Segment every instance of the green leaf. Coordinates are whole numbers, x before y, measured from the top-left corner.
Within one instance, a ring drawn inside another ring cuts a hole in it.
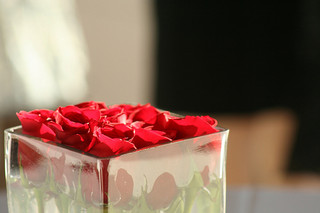
[[[177,197],[173,203],[171,204],[167,210],[164,211],[167,213],[184,213],[184,204],[185,204],[184,200],[185,194],[184,196],[184,191],[181,190],[181,192]]]
[[[199,172],[195,172],[193,178],[189,184],[185,189],[185,213],[188,213],[192,211],[192,208],[195,200],[199,192],[202,188],[204,183],[203,182],[201,174]]]
[[[19,169],[21,181],[21,185],[25,188],[32,188],[31,184],[29,184],[29,182],[24,173],[23,166],[22,168],[21,161],[21,156],[20,158],[19,165]]]
[[[34,190],[33,188],[35,196],[37,203],[38,213],[44,213],[44,195],[43,190],[42,190],[38,188],[34,188]]]

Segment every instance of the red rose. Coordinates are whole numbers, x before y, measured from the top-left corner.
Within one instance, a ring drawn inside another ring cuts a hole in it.
[[[28,112],[24,111],[20,111],[17,115],[21,123],[24,133],[27,134],[37,137],[43,138],[49,140],[55,140],[55,134],[53,130],[48,126],[48,124],[53,118],[53,111],[47,110],[35,110]]]
[[[48,110],[36,110],[29,112],[22,111],[16,114],[20,120],[25,133],[42,138],[45,141],[52,140],[85,151],[105,157],[124,153],[130,151],[171,141],[193,137],[218,132],[215,128],[217,121],[209,116],[188,116],[181,118],[172,115],[168,112],[164,112],[157,109],[149,104],[143,105],[132,105],[124,104],[107,107],[104,103],[91,101],[82,103],[72,106],[60,107],[54,111]]]
[[[97,140],[95,144],[89,152],[89,153],[94,154],[100,157],[107,157],[113,155],[115,155],[127,152],[135,149],[135,147],[133,143],[117,138],[111,138],[105,135],[101,132],[101,128],[100,130],[99,128],[95,130],[95,136]]]
[[[100,112],[99,110],[83,108],[79,108],[75,106],[69,106],[65,107],[60,107],[53,113],[55,120],[50,127],[54,130],[56,134],[57,140],[61,141],[61,143],[83,150],[89,145],[92,139],[92,133],[90,130],[89,125],[90,121],[98,121],[100,118]]]
[[[209,134],[216,132],[217,121],[209,116],[191,116],[179,117],[172,115],[168,112],[159,110],[149,104],[143,105],[130,105],[126,104],[107,106],[103,103],[91,101],[74,105],[59,107],[55,110],[35,110],[28,112],[22,111],[16,114],[21,122],[24,133],[41,138],[45,142],[54,141],[100,157],[108,157],[121,154],[148,147],[183,139]],[[118,205],[125,205],[131,200],[134,184],[132,176],[124,169],[117,170],[117,174],[109,181],[108,166],[108,160],[102,160],[103,164],[87,163],[81,168],[80,178],[69,170],[73,171],[72,165],[67,165],[64,155],[50,159],[55,179],[60,184],[77,186],[76,182],[80,179],[81,188],[84,198],[92,203],[103,202],[114,199]],[[148,203],[155,209],[167,207],[177,194],[177,186],[174,178],[169,172],[164,172],[155,181],[152,189],[146,197]],[[47,171],[41,162],[45,159],[36,152],[36,146],[22,144],[19,148],[21,164],[28,179],[36,183],[43,182]],[[208,183],[208,174],[212,169],[210,164],[209,167],[201,167],[203,182]],[[116,191],[115,196],[108,197],[108,182]],[[218,146],[219,144],[215,142],[206,145],[202,148]]]

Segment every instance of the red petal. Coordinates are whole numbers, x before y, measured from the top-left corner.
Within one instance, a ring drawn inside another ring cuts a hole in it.
[[[129,138],[133,137],[133,130],[131,128],[124,124],[118,124],[114,126],[114,131],[118,136],[120,138],[125,138],[125,137]]]
[[[217,120],[209,116],[201,116],[201,118],[207,122],[213,127],[217,126],[218,123]]]
[[[91,109],[96,110],[107,109],[107,107],[104,103],[100,102],[88,101],[90,102],[85,102],[75,105],[77,107],[83,109]]]
[[[98,143],[95,144],[88,152],[96,156],[101,157],[108,157],[114,155],[114,153],[109,146],[103,143],[98,142]]]
[[[170,141],[171,141],[171,139],[164,136],[159,135],[156,131],[141,129],[136,129],[135,131],[135,135],[131,141],[138,149],[141,148],[152,145],[157,144],[164,143]]]
[[[101,129],[101,133],[111,138],[116,138],[118,136],[116,132],[115,133],[114,128],[108,125],[109,126],[106,126],[102,128]]]
[[[30,132],[36,131],[40,128],[42,119],[41,117],[35,114],[30,113],[23,111],[18,112],[20,113],[16,113],[16,114],[19,119],[24,130]]]
[[[187,138],[194,137],[198,136],[213,133],[218,131],[214,128],[208,123],[200,117],[198,116],[186,116],[185,118],[179,119],[171,119],[169,123],[168,128],[169,129],[177,130],[177,138],[175,139]]]
[[[119,107],[114,107],[110,106],[108,110],[104,111],[104,115],[107,115],[108,117],[116,115],[123,112],[123,109]]]
[[[159,114],[158,113],[156,121],[154,125],[154,129],[163,130],[167,128],[169,120],[170,117],[168,112],[163,112]]]
[[[136,129],[142,128],[143,125],[145,125],[145,122],[141,121],[135,121],[131,123],[131,126]]]
[[[55,132],[46,125],[44,124],[42,124],[39,130],[39,136],[37,136],[51,141],[55,141],[56,140],[56,136]]]
[[[83,115],[88,119],[86,120],[92,120],[99,121],[100,117],[100,113],[101,114],[99,110],[95,110],[87,109],[88,110],[84,110],[82,111]]]
[[[159,110],[158,110],[154,107],[149,104],[143,106],[139,109],[138,109],[134,116],[132,120],[135,121],[144,121],[146,123],[150,124],[154,124],[156,121],[158,113],[159,115]]]
[[[70,129],[76,130],[79,132],[83,132],[87,131],[89,127],[87,123],[85,123],[75,122],[69,119],[62,114],[59,109],[54,112],[54,116],[57,124],[61,125],[64,130],[72,130]],[[83,119],[82,114],[74,113],[70,113],[68,114],[73,116],[71,116],[73,120],[81,120]]]
[[[50,110],[43,109],[39,110],[34,110],[29,113],[40,115],[39,116],[46,120],[48,118],[52,118],[53,114],[54,111]]]
[[[40,137],[45,139],[54,141],[56,135],[53,130],[52,130],[45,124],[46,120],[43,119],[38,115],[23,111],[19,112],[21,113],[17,113],[17,115],[21,123],[23,131],[27,134],[37,137]]]
[[[114,154],[118,154],[130,151],[135,149],[135,147],[132,143],[116,138],[114,139],[102,134],[101,132],[97,131],[97,139],[102,143],[106,145],[111,149]]]

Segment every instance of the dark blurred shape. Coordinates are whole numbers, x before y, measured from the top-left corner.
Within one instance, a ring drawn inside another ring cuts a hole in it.
[[[202,113],[249,113],[263,109],[279,107],[289,108],[295,112],[299,120],[300,125],[290,164],[290,171],[305,171],[320,172],[320,143],[317,142],[320,137],[320,84],[320,2],[314,0],[283,2],[261,2],[201,1],[199,2],[158,0],[156,4],[156,10],[158,29],[157,58],[157,85],[156,96],[157,106],[161,108],[176,111],[184,111]]]
[[[300,100],[301,103],[297,109],[300,125],[300,130],[298,134],[297,142],[294,148],[291,165],[291,169],[295,171],[312,171],[320,173],[320,133],[319,129],[320,125],[320,2],[315,0],[309,0],[305,1],[301,1],[301,8],[299,16],[299,44],[297,53],[299,65],[298,70],[301,76],[302,81],[301,81],[302,86],[301,91],[303,94]],[[301,82],[298,80],[297,83]]]

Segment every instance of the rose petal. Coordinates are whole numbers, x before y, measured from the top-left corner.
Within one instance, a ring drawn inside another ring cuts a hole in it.
[[[105,127],[101,128],[101,133],[111,138],[116,138],[118,136],[116,132],[114,131],[114,127],[113,127],[109,125],[107,126],[103,126]]]
[[[49,119],[47,118],[52,118],[53,116],[53,112],[55,111],[44,109],[40,109],[42,110],[36,109],[38,110],[34,110],[29,113],[40,115],[39,116],[45,120]]]
[[[142,128],[143,125],[144,127],[145,123],[146,122],[140,121],[135,121],[131,123],[131,126],[136,129]]]
[[[107,115],[109,117],[116,115],[123,112],[123,109],[120,107],[116,107],[110,106],[108,110],[104,111],[104,115]]]
[[[30,132],[36,131],[36,130],[40,129],[42,118],[39,116],[38,115],[23,111],[18,112],[20,113],[16,113],[16,114],[20,121],[24,130]]]
[[[70,106],[63,107],[59,107],[57,111],[66,118],[67,118],[71,121],[79,123],[84,123],[88,122],[86,121],[82,114],[82,110],[75,106],[70,105]]]
[[[95,110],[87,109],[82,111],[83,116],[85,116],[87,121],[93,120],[98,121],[99,121],[100,117],[101,114],[99,110]]]
[[[171,141],[171,139],[164,136],[159,135],[156,131],[149,130],[143,129],[135,129],[135,135],[131,141],[138,149],[141,148],[156,144],[164,143],[170,141]]]
[[[101,131],[97,131],[96,134],[98,140],[102,143],[106,145],[111,149],[114,154],[119,154],[130,151],[135,149],[135,147],[132,143],[116,138],[114,139],[102,134]]]
[[[205,120],[198,116],[186,116],[185,118],[177,119],[170,119],[169,123],[168,128],[169,129],[177,130],[177,139],[185,138],[189,138],[207,134],[213,133],[218,131],[207,122]]]
[[[83,109],[101,110],[108,109],[106,105],[104,103],[100,102],[88,101],[90,102],[85,102],[75,105],[77,107]]]
[[[141,105],[133,105],[123,104],[106,107],[104,103],[90,101],[64,107],[60,107],[54,111],[48,110],[34,110],[30,112],[20,111],[17,115],[22,125],[24,133],[43,138],[44,141],[49,140],[53,140],[84,151],[95,153],[100,156],[106,156],[115,155],[130,151],[134,149],[167,142],[178,139],[188,138],[212,133],[218,131],[214,128],[217,124],[216,120],[208,116],[187,116],[184,118],[179,118],[170,114],[169,112],[161,112],[157,109],[149,104]]]
[[[60,108],[54,112],[54,116],[57,124],[61,125],[64,130],[77,130],[77,132],[86,132],[88,129],[89,128],[88,123],[81,123],[82,121],[85,118],[81,118],[82,114],[80,113],[81,114],[74,112],[66,113],[69,114],[72,118],[74,120],[71,120],[64,116],[61,112]],[[81,122],[75,122],[76,120],[80,120]],[[67,109],[70,110],[72,109]],[[75,109],[74,107],[73,109]]]
[[[107,144],[98,142],[88,151],[89,153],[99,157],[108,157],[114,155],[114,152],[112,150]]]
[[[167,128],[169,121],[170,117],[168,112],[162,112],[157,115],[156,121],[154,125],[154,129],[162,130],[167,129]]]
[[[156,121],[158,113],[159,115],[159,110],[158,110],[154,107],[149,104],[147,104],[138,109],[137,110],[134,114],[133,118],[131,119],[134,121],[144,121],[146,123],[150,124],[154,124]]]
[[[54,141],[56,138],[55,132],[48,127],[45,123],[47,122],[37,114],[30,113],[23,111],[19,112],[21,113],[17,113],[17,115],[21,123],[24,133],[34,136]]]
[[[122,124],[118,124],[114,126],[114,131],[118,136],[120,138],[132,138],[134,133],[132,129],[126,125],[121,123]]]
[[[217,122],[218,124],[217,120],[209,116],[201,116],[201,118],[211,125],[213,127],[217,126]]]
[[[56,140],[56,136],[55,132],[46,125],[44,124],[42,124],[39,130],[39,135],[38,137],[49,140],[50,141],[54,141]]]

